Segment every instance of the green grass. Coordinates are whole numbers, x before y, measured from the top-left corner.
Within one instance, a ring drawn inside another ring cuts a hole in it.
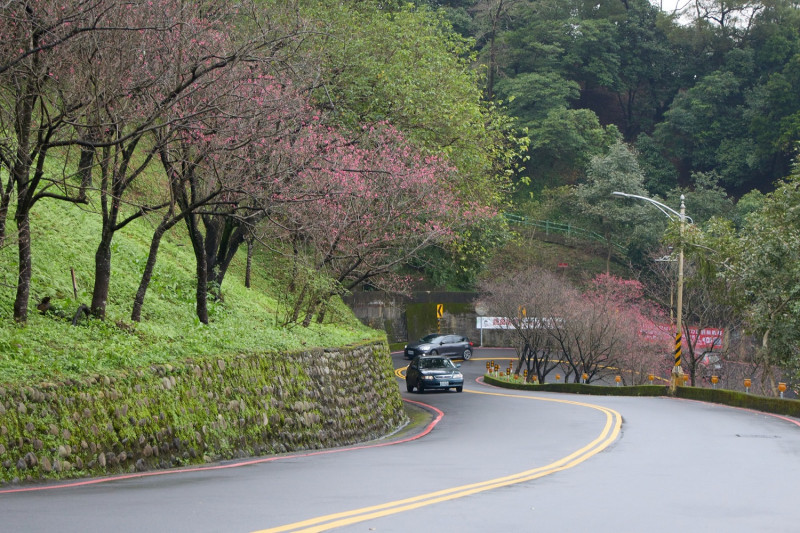
[[[286,291],[278,275],[286,271],[281,259],[262,252],[255,254],[251,289],[244,288],[245,249],[241,248],[222,285],[223,302],[209,302],[210,325],[202,325],[195,316],[194,254],[182,226],[176,226],[162,243],[154,275],[147,294],[140,323],[132,323],[129,317],[157,217],[137,221],[118,232],[114,239],[111,283],[106,320],[84,320],[77,326],[72,326],[69,319],[37,313],[35,305],[48,295],[63,314],[71,317],[80,303],[90,304],[94,271],[94,255],[100,234],[100,216],[89,208],[75,206],[53,200],[43,200],[36,205],[31,220],[33,264],[29,318],[25,326],[15,324],[12,315],[17,269],[16,247],[12,241],[0,250],[0,384],[51,382],[93,374],[109,375],[125,369],[213,355],[285,352],[314,347],[342,346],[368,339],[385,338],[384,333],[364,327],[340,301],[335,302],[322,325],[286,328],[275,325],[281,309],[278,296]],[[74,297],[70,268],[75,270],[78,292]],[[13,234],[15,224],[9,219],[9,232]]]

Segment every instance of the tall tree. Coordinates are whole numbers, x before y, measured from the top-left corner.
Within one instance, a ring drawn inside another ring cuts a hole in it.
[[[577,191],[581,212],[596,222],[606,241],[606,269],[608,274],[616,240],[623,241],[626,234],[630,235],[637,220],[641,220],[643,207],[639,205],[632,205],[611,196],[616,191],[634,195],[647,196],[647,192],[644,188],[644,179],[634,153],[621,141],[611,147],[607,155],[593,157],[589,166],[586,182],[579,185]]]
[[[796,174],[781,183],[774,192],[766,196],[762,210],[749,214],[735,247],[731,245],[732,267],[725,272],[727,278],[736,282],[741,289],[741,300],[747,321],[760,340],[760,349],[758,353],[768,364],[779,364],[796,371],[800,357],[800,339],[796,325],[800,317],[800,286],[796,283],[800,276],[798,269],[800,262],[800,222],[796,207],[800,201],[800,181]]]
[[[17,288],[13,311],[14,319],[21,323],[27,320],[32,264],[30,215],[34,205],[43,198],[54,198],[75,202],[85,201],[70,186],[70,171],[66,168],[61,176],[54,176],[46,163],[53,149],[78,145],[80,138],[73,126],[90,103],[92,96],[83,91],[80,82],[73,80],[73,69],[81,67],[74,62],[74,53],[83,41],[99,34],[98,29],[107,30],[115,2],[103,2],[73,4],[54,0],[41,2],[11,2],[0,13],[0,32],[3,36],[0,51],[0,163],[9,176],[0,196],[0,239],[5,238],[5,223],[10,201],[12,183],[16,191],[15,221],[17,230],[18,268]]]
[[[620,129],[627,140],[634,140],[641,132],[649,132],[661,118],[669,103],[680,88],[678,84],[682,79],[676,72],[676,63],[682,60],[683,54],[681,48],[671,45],[659,24],[660,15],[656,7],[646,0],[636,0],[627,3],[625,14],[616,25],[619,61],[619,68],[616,84],[605,86],[615,93],[621,114]]]
[[[530,0],[479,0],[471,9],[479,32],[476,36],[478,46],[484,50],[484,60],[487,66],[487,70],[485,94],[486,99],[490,101],[495,97],[494,89],[499,70],[499,56],[501,52],[501,34],[515,18],[529,9],[532,3]]]
[[[246,26],[246,17],[258,11],[224,8],[204,3],[178,3],[165,0],[163,4],[146,6],[141,9],[121,11],[119,20],[134,28],[146,28],[141,31],[130,31],[120,36],[106,35],[108,53],[99,53],[90,66],[99,90],[110,94],[110,101],[97,111],[110,126],[110,138],[101,161],[100,194],[102,222],[102,236],[95,255],[95,274],[91,308],[93,314],[102,318],[105,314],[109,291],[111,268],[111,246],[114,234],[135,218],[157,206],[146,206],[121,220],[123,201],[132,184],[163,148],[164,136],[158,133],[174,123],[183,123],[188,115],[198,124],[202,117],[218,110],[214,98],[228,89],[222,84],[229,80],[225,73],[256,50],[267,45],[258,33],[238,42],[233,19]],[[209,99],[201,102],[193,97],[201,93]],[[140,54],[130,54],[130,50],[140,50]]]
[[[491,315],[504,319],[508,326],[506,332],[517,352],[516,372],[526,369],[529,381],[536,380],[540,383],[544,383],[548,375],[559,366],[561,355],[558,345],[551,333],[554,323],[563,320],[563,314],[576,291],[558,275],[534,266],[498,275],[481,283],[480,288],[480,303]]]
[[[308,66],[310,78],[318,80],[313,95],[319,105],[332,111],[335,119],[348,128],[358,130],[362,124],[388,122],[425,153],[443,157],[459,171],[453,178],[458,184],[457,193],[466,200],[480,198],[489,205],[496,205],[505,199],[512,160],[519,155],[520,145],[509,124],[499,111],[483,102],[478,72],[471,66],[470,42],[455,34],[441,13],[407,4],[393,9],[370,2],[346,5],[332,0],[315,1],[309,3],[305,12],[318,20],[318,32],[324,37],[309,44],[316,61]]]
[[[177,118],[170,113],[183,96],[212,78],[214,73],[236,62],[259,41],[258,35],[243,46],[234,45],[235,32],[230,25],[232,18],[252,11],[228,9],[202,2],[186,4],[167,0],[137,3],[97,2],[90,4],[69,5],[58,2],[18,3],[0,19],[12,51],[6,57],[10,59],[0,67],[4,99],[2,126],[8,132],[4,158],[17,189],[16,220],[18,229],[19,275],[14,317],[25,322],[30,290],[30,210],[39,199],[49,197],[85,203],[85,189],[95,153],[99,170],[100,206],[104,226],[95,259],[95,277],[91,308],[96,315],[103,316],[107,302],[111,267],[111,244],[114,233],[152,206],[122,213],[125,193],[157,152],[152,143],[142,142],[153,131]],[[62,165],[66,173],[60,180],[51,179],[46,161],[55,148],[63,153],[72,147],[81,150],[77,185],[72,178],[76,173],[72,164]]]
[[[451,182],[457,184],[453,191],[463,202],[479,201],[496,210],[507,201],[513,177],[519,170],[529,138],[515,130],[515,125],[505,115],[501,106],[488,103],[482,99],[482,80],[479,69],[473,68],[472,43],[454,32],[441,11],[405,3],[381,3],[365,2],[346,4],[326,0],[309,2],[304,12],[318,21],[316,29],[321,39],[308,42],[308,51],[316,59],[307,65],[308,77],[315,80],[313,94],[315,102],[343,127],[358,131],[362,124],[388,123],[401,132],[406,140],[418,148],[423,155],[434,155],[443,159],[457,171],[451,175]],[[477,269],[486,259],[479,241],[463,240],[458,248],[446,247],[447,263],[453,263],[468,244]],[[432,257],[420,262],[429,265]]]

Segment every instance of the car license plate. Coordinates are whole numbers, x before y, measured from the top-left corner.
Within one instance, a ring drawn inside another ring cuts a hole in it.
[[[443,387],[448,387],[449,385],[449,381],[441,381],[440,380],[439,385]]]

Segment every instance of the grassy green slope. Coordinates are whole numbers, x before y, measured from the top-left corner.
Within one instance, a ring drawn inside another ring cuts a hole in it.
[[[201,325],[194,315],[194,255],[180,225],[162,243],[154,276],[146,298],[141,324],[131,324],[129,317],[156,219],[141,219],[125,227],[115,238],[113,249],[111,288],[106,321],[86,320],[73,327],[68,319],[37,313],[35,306],[44,296],[50,296],[64,315],[72,316],[80,303],[90,304],[93,280],[94,256],[100,233],[100,216],[91,210],[48,199],[36,205],[32,221],[33,247],[33,268],[29,320],[26,326],[15,325],[12,315],[17,269],[16,247],[12,241],[0,250],[0,383],[56,381],[88,374],[110,374],[123,369],[202,356],[235,353],[265,353],[323,346],[339,346],[367,339],[383,338],[384,334],[364,327],[343,304],[339,303],[327,316],[326,324],[308,327],[281,328],[275,325],[279,304],[275,296],[285,290],[272,274],[284,270],[279,260],[260,253],[254,262],[252,288],[244,288],[244,248],[240,251],[223,284],[223,302],[210,302],[211,324]],[[78,290],[77,301],[74,296],[70,268],[75,270]],[[8,227],[13,234],[14,225],[11,219]]]

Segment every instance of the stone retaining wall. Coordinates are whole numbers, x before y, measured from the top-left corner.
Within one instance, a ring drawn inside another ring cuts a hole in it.
[[[116,377],[95,376],[82,380],[28,387],[0,387],[0,484],[133,472],[209,462],[223,459],[347,445],[377,438],[393,431],[407,421],[385,342],[345,348],[318,350],[286,355],[272,354],[207,359],[136,370]]]

